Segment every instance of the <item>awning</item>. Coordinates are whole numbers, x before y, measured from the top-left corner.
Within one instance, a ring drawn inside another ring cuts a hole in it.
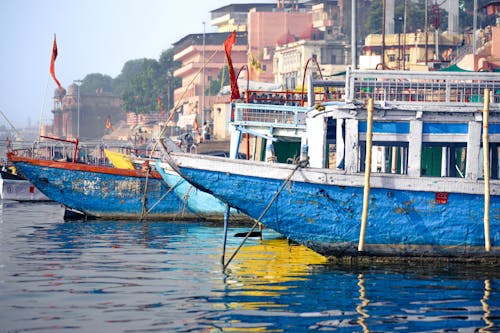
[[[449,66],[448,67],[439,69],[438,71],[455,72],[471,72],[471,71],[461,68],[456,64]]]

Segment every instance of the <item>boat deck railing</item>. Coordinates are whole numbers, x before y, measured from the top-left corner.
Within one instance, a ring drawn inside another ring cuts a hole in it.
[[[237,103],[234,107],[234,112],[233,123],[240,125],[255,126],[259,126],[289,128],[305,128],[305,120],[307,108],[299,106],[293,105],[255,104],[243,103]]]
[[[357,101],[364,102],[369,97],[373,98],[374,102],[398,109],[429,111],[439,111],[470,112],[482,109],[484,92],[486,88],[490,88],[490,107],[491,111],[500,110],[500,74],[485,72],[427,72],[405,71],[371,70],[348,70],[344,81],[338,80],[312,80],[312,89],[314,93],[309,95],[313,100],[312,105],[319,104],[330,101],[343,101],[348,102]],[[236,103],[233,110],[232,123],[237,125],[263,127],[284,128],[305,128],[305,120],[307,108],[299,105],[308,105],[305,95],[300,101],[284,99],[284,103],[277,105],[274,100],[270,102],[259,100],[252,103]]]
[[[439,110],[443,108],[456,108],[456,111],[460,111],[459,106],[464,111],[470,111],[470,108],[480,108],[483,103],[484,89],[490,88],[490,108],[500,108],[500,74],[485,72],[439,72],[395,71],[367,70],[348,70],[344,95],[346,101],[366,100],[369,96],[376,102],[383,102],[395,107],[408,108],[418,108],[427,111]],[[324,86],[326,91],[332,87],[339,89],[337,80],[332,82],[315,80],[312,85],[316,88]]]

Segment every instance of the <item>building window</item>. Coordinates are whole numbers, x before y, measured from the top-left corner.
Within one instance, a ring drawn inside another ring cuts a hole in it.
[[[396,58],[394,54],[389,54],[388,57],[389,62],[395,62],[396,60]]]

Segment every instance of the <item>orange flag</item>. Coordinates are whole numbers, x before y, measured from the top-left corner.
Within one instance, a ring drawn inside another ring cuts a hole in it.
[[[63,90],[60,83],[56,77],[55,75],[54,64],[58,54],[56,39],[56,35],[54,34],[53,50],[52,53],[50,67],[50,73],[51,75],[58,87],[60,92],[61,92],[62,94]]]
[[[229,37],[228,37],[224,43],[224,47],[228,63],[230,77],[231,87],[231,100],[240,98],[240,94],[237,82],[237,80],[232,63],[231,54],[232,47],[236,42],[236,31],[233,31]]]

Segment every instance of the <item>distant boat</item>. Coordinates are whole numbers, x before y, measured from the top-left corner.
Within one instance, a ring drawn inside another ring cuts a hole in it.
[[[186,210],[183,204],[174,193],[170,192],[168,187],[163,181],[159,173],[155,171],[148,172],[141,170],[127,170],[108,167],[69,162],[52,161],[19,156],[10,152],[7,157],[25,177],[50,199],[60,203],[69,209],[83,213],[87,218],[114,219],[153,219],[157,220],[179,218],[197,218],[197,216]]]
[[[249,133],[280,144],[276,155],[271,148],[269,162],[241,160],[175,152],[168,155],[171,167],[192,184],[256,219],[291,240],[304,245],[326,256],[339,257],[440,257],[464,260],[500,259],[500,81],[498,75],[487,73],[454,73],[352,70],[347,72],[345,82],[310,80],[308,95],[309,107],[252,103],[235,103],[231,125],[233,143],[239,144],[241,133]],[[277,156],[284,150],[302,156],[297,164],[283,163],[287,156]],[[489,141],[489,149],[485,160],[482,153]],[[333,96],[343,96],[341,100],[325,100]],[[239,147],[232,146],[233,157]],[[317,100],[314,91],[322,94]]]
[[[6,171],[0,170],[0,192],[2,200],[29,201],[50,201],[50,199],[42,193],[31,183],[23,177]]]

